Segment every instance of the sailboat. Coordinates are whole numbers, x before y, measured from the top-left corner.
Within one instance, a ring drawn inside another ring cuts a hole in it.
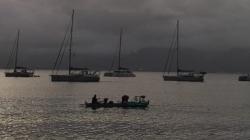
[[[9,63],[8,61],[7,67],[9,67],[11,63],[12,58],[13,60],[13,55],[15,52],[14,61],[14,70],[11,72],[5,72],[5,77],[34,77],[38,77],[38,75],[35,76],[34,73],[35,72],[31,69],[26,67],[16,65],[18,64],[18,54],[19,48],[20,44],[19,46],[20,34],[20,30],[18,30],[17,33],[17,37],[15,41],[15,45],[13,49],[12,50],[11,54],[9,58]]]
[[[121,64],[121,54],[122,42],[123,30],[121,27],[120,32],[119,44],[118,59],[118,64],[117,69],[107,72],[104,73],[104,76],[107,77],[136,77],[136,75],[130,70],[129,69],[129,68],[122,67]]]
[[[94,71],[91,71],[87,68],[77,68],[72,66],[72,51],[73,35],[74,17],[74,10],[73,10],[71,18],[70,32],[69,45],[69,49],[68,68],[68,74],[60,74],[62,75],[55,73],[54,75],[54,71],[55,71],[57,66],[60,65],[62,59],[64,54],[65,47],[66,47],[64,43],[63,42],[61,47],[60,47],[58,55],[55,63],[53,69],[53,73],[51,76],[51,81],[54,82],[98,82],[100,81],[100,77],[98,73]],[[66,31],[65,37],[63,41],[64,42],[66,38],[68,32]],[[63,49],[63,53],[62,51]]]
[[[250,74],[247,74],[239,76],[238,80],[241,81],[250,81]]]
[[[196,72],[192,70],[185,70],[180,68],[179,50],[179,20],[177,20],[176,31],[176,40],[172,42],[172,45],[176,45],[176,73],[170,73],[171,65],[169,62],[171,57],[170,56],[171,49],[170,47],[168,59],[167,60],[165,64],[163,76],[164,81],[179,81],[196,82],[203,82],[204,80],[204,74],[205,76],[206,72]],[[166,75],[166,70],[168,67],[168,71]]]

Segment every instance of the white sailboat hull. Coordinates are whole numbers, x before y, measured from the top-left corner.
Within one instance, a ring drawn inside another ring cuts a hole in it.
[[[177,81],[192,82],[203,82],[204,80],[204,76],[203,75],[199,76],[170,76],[164,75],[163,77],[164,81]]]
[[[108,77],[135,77],[137,76],[133,73],[126,73],[112,72],[107,72],[103,74],[105,75],[103,76]]]
[[[241,81],[250,81],[250,76],[244,75],[246,76],[239,76],[238,80]]]
[[[5,75],[5,77],[34,77],[34,73],[32,72],[6,72]]]
[[[54,82],[98,82],[100,81],[100,77],[97,75],[51,75],[51,81]]]

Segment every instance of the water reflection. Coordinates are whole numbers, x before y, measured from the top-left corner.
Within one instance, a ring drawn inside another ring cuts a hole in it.
[[[249,83],[238,83],[234,79],[234,75],[208,75],[205,83],[201,84],[166,82],[162,81],[160,73],[138,73],[135,79],[127,79],[111,78],[103,79],[103,81],[110,81],[112,82],[89,83],[85,84],[79,83],[59,83],[55,84],[49,82],[48,71],[43,71],[40,78],[32,79],[7,79],[3,77],[0,78],[0,139],[83,139],[139,139],[238,139],[247,139],[250,135],[250,122]],[[114,109],[99,109],[97,110],[87,109],[78,105],[91,97],[94,93],[102,97],[108,97],[119,101],[122,94],[127,94],[131,96],[144,94],[151,100],[151,104],[149,108],[145,110]]]

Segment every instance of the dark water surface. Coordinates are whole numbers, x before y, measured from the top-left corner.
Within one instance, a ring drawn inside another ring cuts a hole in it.
[[[41,77],[37,78],[5,78],[2,72],[0,76],[0,139],[40,139],[44,140],[49,139],[185,139],[250,139],[250,82],[237,82],[237,75],[227,74],[207,74],[205,83],[193,83],[165,82],[162,80],[161,73],[138,73],[136,78],[102,78],[100,83],[54,83],[50,82],[49,71],[39,71]],[[127,94],[131,97],[137,95],[145,95],[151,100],[149,108],[144,110],[138,109],[103,109],[93,110],[78,106],[91,98],[94,93],[101,97],[108,97],[114,100],[119,100],[123,94]]]

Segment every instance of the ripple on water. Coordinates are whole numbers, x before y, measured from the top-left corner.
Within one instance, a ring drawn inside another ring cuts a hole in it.
[[[146,76],[139,73],[138,77],[132,80],[128,79],[114,79],[109,82],[101,82],[97,84],[61,83],[50,83],[47,78],[40,78],[38,83],[31,80],[27,80],[23,81],[0,78],[0,88],[6,91],[0,91],[0,139],[81,139],[179,139],[249,139],[250,135],[250,105],[249,101],[250,97],[250,87],[246,84],[238,84],[234,82],[226,75],[222,81],[216,77],[212,75],[213,82],[207,82],[198,86],[191,83],[167,83],[162,81],[161,77],[155,73],[146,73]],[[82,107],[78,107],[80,103],[92,96],[93,92],[103,97],[109,97],[113,99],[119,99],[121,95],[126,94],[133,96],[139,94],[144,94],[151,99],[151,104],[149,108],[145,110],[105,109],[92,110]],[[229,81],[226,85],[223,80]]]

